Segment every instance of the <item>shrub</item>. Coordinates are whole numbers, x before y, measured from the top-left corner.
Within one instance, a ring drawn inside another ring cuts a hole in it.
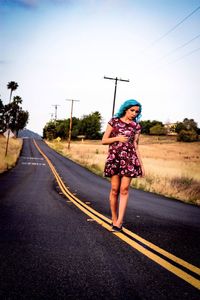
[[[150,128],[150,134],[153,135],[166,135],[167,133],[167,131],[165,127],[159,124],[158,124],[154,125],[154,126]]]
[[[194,131],[196,130],[191,129],[193,130],[181,130],[178,135],[177,137],[177,141],[188,142],[193,142],[198,140],[198,134]]]

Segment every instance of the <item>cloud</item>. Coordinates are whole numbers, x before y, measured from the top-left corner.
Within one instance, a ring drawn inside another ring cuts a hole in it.
[[[40,2],[37,0],[19,0],[15,2],[20,2],[18,3],[28,7],[33,7],[38,6],[36,5]]]
[[[16,6],[24,8],[33,9],[37,8],[39,5],[44,4],[44,5],[49,3],[57,5],[62,4],[68,4],[72,2],[72,0],[42,0],[44,1],[38,0],[2,0],[0,4],[0,5],[8,7]]]
[[[2,0],[0,3],[0,7],[3,8],[7,8],[5,9],[15,7],[29,8],[33,8],[37,7],[40,1],[38,0]]]

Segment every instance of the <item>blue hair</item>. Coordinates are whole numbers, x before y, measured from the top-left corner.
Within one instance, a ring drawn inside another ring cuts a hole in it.
[[[138,122],[139,122],[140,118],[141,118],[142,106],[137,100],[131,99],[130,100],[126,100],[120,107],[118,111],[115,115],[115,117],[121,118],[121,117],[125,115],[126,110],[133,106],[138,106],[139,108],[139,112],[137,116],[135,117],[135,121]]]

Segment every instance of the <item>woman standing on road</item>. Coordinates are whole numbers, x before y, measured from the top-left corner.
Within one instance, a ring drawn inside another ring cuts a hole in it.
[[[108,156],[105,164],[104,175],[111,178],[110,202],[110,206],[112,218],[112,227],[113,231],[122,231],[122,225],[127,205],[129,188],[132,178],[144,176],[144,171],[138,148],[138,143],[141,127],[138,122],[141,116],[142,106],[138,101],[131,99],[124,102],[121,106],[119,110],[115,115],[108,123],[107,127],[102,139],[102,144],[109,145]],[[119,206],[118,203],[118,195],[119,197]]]

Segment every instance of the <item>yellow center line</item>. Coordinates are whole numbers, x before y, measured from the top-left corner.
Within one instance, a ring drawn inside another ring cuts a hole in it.
[[[98,212],[83,202],[72,194],[65,185],[50,160],[40,148],[34,140],[34,144],[38,150],[46,160],[63,194],[71,201],[82,211],[91,218],[95,220],[99,224],[103,227],[110,231],[111,231],[111,220]],[[112,232],[122,240],[155,262],[174,274],[180,278],[181,278],[196,288],[200,290],[200,280],[197,279],[184,271],[173,265],[169,262],[147,249],[122,233]],[[123,227],[123,232],[152,249],[164,256],[168,258],[178,264],[199,275],[200,275],[200,269],[197,267],[181,259],[159,247],[141,237],[127,229]]]
[[[141,237],[136,234],[125,228],[123,228],[123,231],[130,236],[141,242],[157,252],[158,252],[164,256],[168,257],[169,259],[182,266],[186,268],[194,273],[197,273],[195,274],[200,275],[200,268],[197,267],[187,262],[182,259],[179,258],[172,254],[157,246]]]
[[[146,249],[142,246],[129,238],[121,233],[117,233],[120,238],[137,250],[142,253],[149,258],[166,269],[185,281],[187,282],[198,289],[200,289],[200,280],[199,280],[194,277],[190,275],[184,271],[173,265],[167,261],[157,255]]]

